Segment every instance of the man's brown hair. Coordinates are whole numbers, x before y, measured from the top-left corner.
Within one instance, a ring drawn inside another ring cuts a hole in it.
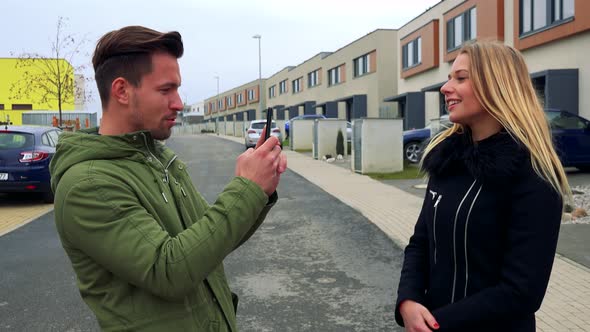
[[[151,58],[154,53],[165,52],[179,59],[183,54],[184,49],[180,33],[175,31],[164,33],[140,26],[129,26],[108,33],[101,37],[96,46],[92,60],[95,73],[95,78],[103,107],[105,109],[108,102],[112,81],[119,77],[123,77],[133,85],[137,87],[141,82],[142,77],[152,71],[152,63]]]

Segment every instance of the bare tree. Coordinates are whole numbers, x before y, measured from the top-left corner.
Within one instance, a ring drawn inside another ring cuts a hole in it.
[[[62,106],[68,103],[73,104],[77,101],[84,103],[92,101],[91,91],[77,84],[75,75],[80,75],[81,82],[87,82],[91,79],[83,77],[82,73],[86,67],[85,65],[73,66],[73,60],[76,55],[80,54],[82,45],[86,43],[87,39],[76,40],[73,35],[65,33],[64,29],[66,25],[67,18],[59,17],[57,22],[55,39],[51,43],[51,56],[25,52],[19,55],[15,66],[19,71],[21,77],[10,86],[10,99],[28,99],[37,103],[57,103],[59,114],[59,126],[62,127]]]

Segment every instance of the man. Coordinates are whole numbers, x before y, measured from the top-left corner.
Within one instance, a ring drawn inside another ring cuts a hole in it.
[[[82,298],[95,314],[102,329],[108,331],[236,331],[236,315],[237,297],[230,292],[223,268],[222,260],[253,234],[277,199],[276,189],[280,176],[286,169],[286,159],[281,152],[278,140],[273,136],[237,157],[235,176],[210,207],[193,186],[183,163],[171,151],[158,141],[169,137],[177,114],[183,107],[178,91],[181,81],[177,59],[183,55],[183,45],[179,32],[161,33],[144,27],[130,26],[106,34],[98,42],[93,57],[95,76],[103,108],[102,126],[97,130],[63,134],[51,164],[52,188],[55,193],[55,221],[63,246],[73,265]]]

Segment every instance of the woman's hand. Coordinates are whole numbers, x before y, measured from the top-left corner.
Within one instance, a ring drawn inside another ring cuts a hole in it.
[[[429,332],[433,330],[437,330],[439,326],[434,317],[427,308],[420,304],[414,301],[408,300],[404,300],[400,305],[399,309],[405,325],[406,331],[411,332]]]

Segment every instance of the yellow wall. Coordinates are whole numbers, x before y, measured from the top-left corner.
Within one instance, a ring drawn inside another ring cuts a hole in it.
[[[10,89],[13,84],[19,81],[26,69],[34,73],[42,73],[42,71],[35,66],[29,66],[25,68],[17,68],[18,58],[0,58],[0,104],[4,104],[4,110],[0,110],[0,121],[6,121],[6,116],[10,116],[10,121],[15,125],[22,125],[22,115],[23,111],[16,111],[12,110],[12,104],[32,104],[32,110],[47,110],[56,111],[59,109],[57,101],[52,101],[45,103],[40,102],[34,93],[29,97],[23,96],[18,98],[10,93]],[[62,105],[62,111],[71,111],[75,109],[73,92],[70,100]],[[60,58],[60,67],[66,68],[71,73],[70,77],[74,78],[74,68],[65,60]],[[72,88],[75,85],[71,84]]]

